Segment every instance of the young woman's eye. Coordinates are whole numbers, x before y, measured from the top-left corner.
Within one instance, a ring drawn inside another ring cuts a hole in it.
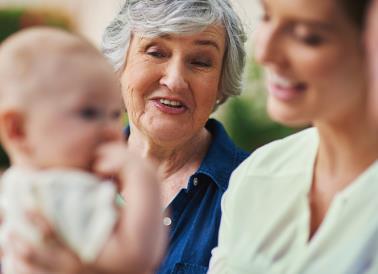
[[[321,36],[317,35],[308,35],[304,37],[302,37],[300,38],[303,43],[309,46],[316,47],[316,46],[320,46],[324,41],[324,40]]]
[[[292,32],[292,35],[298,40],[302,43],[308,46],[314,47],[319,46],[324,43],[324,35],[320,35],[320,34],[307,28],[307,27],[300,25],[296,26],[290,26],[288,29],[289,32]]]
[[[83,118],[88,120],[92,120],[100,118],[102,115],[101,111],[94,107],[87,107],[85,108],[84,108],[79,111],[79,115]]]

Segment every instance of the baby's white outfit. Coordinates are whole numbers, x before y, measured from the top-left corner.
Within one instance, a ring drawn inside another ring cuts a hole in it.
[[[31,223],[26,216],[26,211],[39,211],[51,224],[57,233],[68,246],[85,262],[90,262],[95,260],[112,231],[117,219],[117,213],[114,202],[116,191],[115,186],[109,182],[102,182],[94,175],[78,170],[51,170],[37,171],[24,169],[17,167],[12,167],[5,172],[1,178],[0,204],[4,220],[0,232],[0,243],[4,249],[4,256],[2,264],[2,269],[6,274],[13,273],[11,264],[7,265],[6,235],[10,232],[15,232],[37,247],[44,244],[42,237],[36,226]]]

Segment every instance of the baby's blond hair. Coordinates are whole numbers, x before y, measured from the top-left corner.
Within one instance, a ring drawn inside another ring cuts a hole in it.
[[[54,84],[48,79],[59,74],[60,70],[64,67],[67,62],[71,65],[73,60],[78,60],[84,57],[92,58],[96,56],[101,57],[100,52],[83,38],[59,29],[47,27],[37,27],[21,31],[7,38],[0,46],[0,111],[7,107],[17,107],[22,106],[30,100],[32,96],[40,95],[44,92],[51,92],[55,89],[48,86]]]

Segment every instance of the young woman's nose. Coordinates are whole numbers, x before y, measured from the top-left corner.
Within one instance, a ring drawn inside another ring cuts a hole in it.
[[[257,32],[255,38],[255,46],[254,53],[256,61],[261,64],[266,65],[272,65],[276,66],[281,64],[284,62],[284,58],[281,46],[283,46],[280,42],[278,30],[273,27],[264,26],[260,26],[260,28]]]
[[[162,76],[160,80],[160,84],[166,86],[169,90],[174,91],[179,91],[188,89],[189,85],[186,78],[186,70],[185,63],[177,57],[176,59],[172,58],[172,59],[168,61],[163,72],[162,71]]]

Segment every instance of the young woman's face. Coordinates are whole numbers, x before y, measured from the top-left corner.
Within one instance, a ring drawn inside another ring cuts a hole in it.
[[[343,119],[365,107],[366,85],[366,72],[363,48],[361,41],[361,33],[345,13],[337,0],[263,0],[264,15],[256,36],[255,53],[257,61],[264,65],[266,69],[267,84],[269,92],[268,101],[268,110],[273,119],[288,125],[302,125],[319,121],[325,121],[334,122]]]
[[[189,35],[170,35],[152,38],[144,37],[134,34],[128,52],[125,69],[121,76],[121,81],[124,99],[131,124],[149,138],[160,144],[179,144],[193,138],[204,126],[214,107],[219,94],[219,86],[225,48],[225,33],[222,27],[216,26],[211,26],[201,32]]]

